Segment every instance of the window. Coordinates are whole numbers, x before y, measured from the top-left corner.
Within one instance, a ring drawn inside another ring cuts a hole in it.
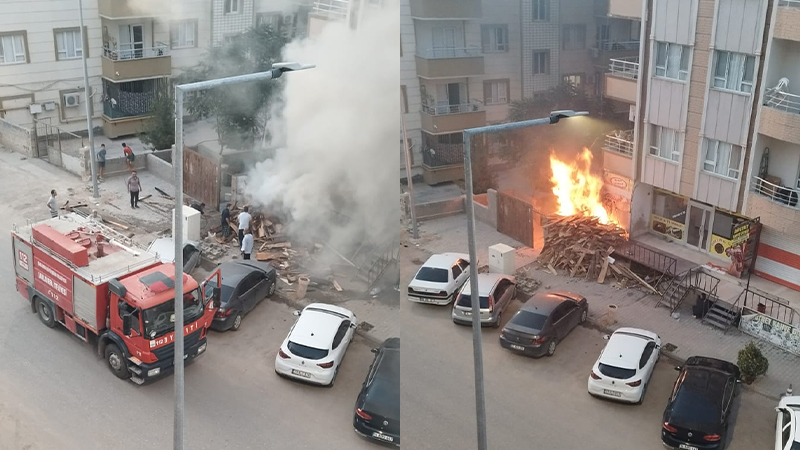
[[[562,28],[562,44],[561,48],[564,50],[578,50],[586,48],[586,26],[583,24],[577,24],[573,25],[564,25]]]
[[[675,130],[655,125],[651,125],[650,148],[650,155],[673,161],[679,161],[684,140],[684,134]]]
[[[57,60],[64,60],[80,58],[83,56],[82,51],[83,48],[80,29],[76,27],[75,29],[63,30],[55,30],[56,50]]]
[[[403,105],[403,110],[406,115],[409,111],[408,100],[407,93],[407,89],[406,85],[401,85],[401,90]]]
[[[466,270],[469,266],[469,264],[467,261],[460,259],[458,262],[459,267],[463,268],[462,269],[462,270]]]
[[[544,51],[533,51],[533,74],[550,74],[550,53],[548,49]]]
[[[463,271],[458,264],[454,264],[451,269],[453,276],[454,279],[458,278],[462,273]]]
[[[279,13],[263,13],[257,15],[257,26],[267,26],[274,30],[279,30],[282,22],[282,15]]]
[[[756,57],[739,53],[735,53],[722,51],[715,51],[714,87],[718,88],[731,90],[739,92],[751,93],[753,89],[755,58]]]
[[[798,174],[796,184],[795,188],[800,189],[800,168],[798,168]]]
[[[640,359],[639,365],[639,369],[643,369],[649,360],[655,348],[655,342],[647,342],[646,346]]]
[[[508,27],[507,25],[487,25],[482,27],[482,47],[484,52],[506,52],[509,50]]]
[[[740,166],[742,151],[740,146],[735,145],[710,139],[705,139],[705,156],[703,168],[704,171],[730,178],[738,179],[740,172]]]
[[[0,36],[0,64],[26,63],[27,59],[26,51],[24,43],[24,32],[14,32]]]
[[[171,48],[185,48],[196,47],[196,26],[197,22],[194,20],[185,20],[187,21],[173,22],[170,31],[171,37]]]
[[[240,13],[241,7],[241,0],[224,0],[224,14]]]
[[[223,38],[223,44],[228,44],[234,41],[237,36],[236,34],[232,34],[228,35],[224,35]]]
[[[532,21],[549,21],[549,0],[533,0],[533,5]]]
[[[508,80],[489,80],[484,82],[484,101],[486,105],[508,104],[509,100],[509,84]]]
[[[690,49],[686,46],[676,44],[661,42],[656,42],[656,76],[674,79],[684,81],[688,80],[688,73]]]
[[[332,349],[336,350],[341,343],[346,334],[349,329],[351,322],[348,320],[344,320],[340,325],[334,338],[332,345]]]
[[[566,313],[566,309],[564,304],[560,304],[562,305],[557,306],[551,314],[550,319],[551,317],[551,323],[554,324],[556,323],[564,317]]]
[[[562,79],[565,84],[569,84],[577,88],[582,86],[583,76],[582,74],[573,74],[571,75],[564,75]]]

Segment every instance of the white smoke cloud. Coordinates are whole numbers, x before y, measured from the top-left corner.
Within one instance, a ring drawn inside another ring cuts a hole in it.
[[[398,178],[399,117],[400,111],[399,74],[399,8],[385,5],[381,10],[370,10],[356,31],[340,23],[329,23],[315,36],[291,43],[285,48],[283,60],[317,65],[314,69],[284,75],[285,84],[280,101],[275,103],[267,126],[276,149],[274,157],[259,164],[249,174],[248,193],[256,204],[289,213],[292,219],[291,234],[308,236],[324,235],[334,247],[345,249],[364,241],[374,244],[394,243],[399,233]],[[343,224],[330,220],[337,216],[335,212],[350,218]]]

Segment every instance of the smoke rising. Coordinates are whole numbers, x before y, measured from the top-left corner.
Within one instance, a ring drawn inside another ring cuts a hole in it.
[[[398,156],[400,99],[398,86],[399,62],[399,8],[386,5],[380,9],[370,9],[356,31],[341,23],[329,22],[314,36],[288,44],[283,53],[283,60],[317,65],[314,69],[284,75],[283,90],[278,101],[274,102],[267,125],[275,157],[259,164],[250,172],[247,190],[255,203],[273,211],[281,211],[291,216],[291,234],[295,237],[323,237],[334,247],[344,251],[360,244],[387,245],[397,240],[399,223]]]

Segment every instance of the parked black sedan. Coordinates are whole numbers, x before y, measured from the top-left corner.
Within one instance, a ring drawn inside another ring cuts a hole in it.
[[[363,436],[385,443],[400,446],[400,398],[399,394],[400,384],[400,338],[388,338],[380,347],[372,350],[376,355],[355,404],[355,412],[353,422],[354,430]]]
[[[236,260],[224,263],[220,266],[221,272],[221,306],[217,311],[212,323],[211,328],[218,331],[235,330],[240,328],[243,317],[255,308],[265,297],[272,296],[276,289],[277,272],[269,263],[252,260]],[[210,287],[215,287],[213,280]]]
[[[690,450],[715,450],[724,448],[730,412],[741,370],[733,363],[708,357],[694,356],[687,359],[684,367],[676,367],[680,372],[663,415],[663,422],[661,435],[663,443],[669,447]]]
[[[583,296],[569,292],[550,292],[552,293],[536,294],[528,300],[503,328],[500,335],[500,343],[502,347],[529,356],[537,357],[553,355],[559,342],[565,338],[576,326],[585,322],[588,314],[588,302]]]

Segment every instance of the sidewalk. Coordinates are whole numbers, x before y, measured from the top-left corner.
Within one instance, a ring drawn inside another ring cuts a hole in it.
[[[767,374],[748,387],[765,396],[776,398],[786,391],[789,384],[800,387],[800,357],[784,351],[770,344],[749,336],[733,328],[725,333],[692,317],[691,308],[693,301],[685,301],[677,319],[672,318],[668,309],[655,306],[660,298],[637,289],[621,288],[611,281],[601,285],[594,281],[553,274],[528,265],[537,257],[534,251],[499,233],[486,224],[476,222],[476,233],[479,261],[485,265],[489,246],[499,242],[517,248],[516,268],[525,270],[526,275],[541,282],[540,291],[568,290],[584,294],[589,302],[591,322],[600,327],[614,329],[627,326],[647,329],[659,334],[663,340],[662,353],[680,361],[694,355],[704,355],[736,362],[738,353],[748,342],[755,341],[769,360],[770,366]],[[445,252],[467,252],[466,218],[463,214],[424,223],[420,225],[420,239],[407,241],[409,246],[414,245],[431,254]],[[607,315],[611,304],[617,306],[612,318]]]

